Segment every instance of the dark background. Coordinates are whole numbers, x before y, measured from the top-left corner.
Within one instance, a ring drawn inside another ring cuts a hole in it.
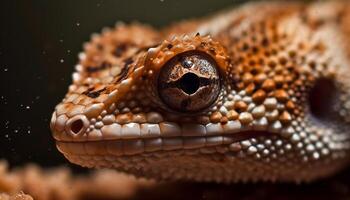
[[[1,0],[0,7],[0,158],[8,161],[12,167],[21,166],[29,162],[33,162],[45,167],[63,165],[69,165],[76,171],[84,171],[80,168],[69,164],[67,160],[57,151],[49,129],[50,117],[55,105],[63,98],[71,81],[71,76],[79,53],[84,42],[89,40],[91,33],[100,32],[103,27],[113,27],[116,21],[130,22],[134,20],[160,27],[177,20],[200,16],[240,4],[243,1],[231,0],[206,0],[202,1],[178,0],[82,0],[66,0],[62,1],[40,0],[7,1]],[[234,197],[240,197],[246,199],[259,198],[286,199],[300,198],[305,199],[350,199],[350,172],[348,170],[333,177],[310,184],[303,185],[287,184],[240,184],[231,186],[212,184],[182,184],[172,189],[179,192],[173,197],[182,196],[191,192],[192,196],[206,199]],[[164,192],[164,197],[168,196],[166,188],[158,188]]]

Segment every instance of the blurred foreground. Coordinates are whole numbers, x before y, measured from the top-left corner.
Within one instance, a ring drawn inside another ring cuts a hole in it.
[[[47,168],[43,169],[33,163],[17,169],[8,170],[8,165],[6,161],[0,161],[0,200],[106,200],[129,199],[165,199],[169,200],[174,199],[246,199],[244,200],[256,199],[350,199],[350,171],[348,170],[328,179],[317,181],[313,183],[296,184],[292,183],[249,183],[231,184],[199,183],[178,182],[172,183],[167,182],[157,183],[154,181],[139,179],[119,173],[113,170],[94,170],[87,174],[76,175],[67,167]]]
[[[21,194],[22,190],[25,194],[30,194],[35,200],[65,200],[88,199],[126,199],[134,195],[139,188],[149,188],[155,185],[153,181],[140,180],[111,170],[104,170],[96,171],[91,174],[82,176],[73,176],[70,170],[64,167],[44,170],[35,165],[30,164],[23,168],[19,169],[15,169],[10,172],[9,173],[7,163],[4,161],[0,161],[0,195],[0,200],[5,199],[17,200],[22,199],[29,200],[29,197]],[[13,195],[10,199],[4,194]]]

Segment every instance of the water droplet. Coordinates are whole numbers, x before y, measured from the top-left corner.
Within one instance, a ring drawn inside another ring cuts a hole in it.
[[[60,63],[64,63],[64,59],[60,59]]]
[[[4,72],[7,72],[8,70],[8,68],[6,68],[5,67]]]
[[[78,22],[77,21],[76,26],[80,26],[80,23]]]
[[[26,109],[29,110],[30,108],[30,106],[26,106]]]

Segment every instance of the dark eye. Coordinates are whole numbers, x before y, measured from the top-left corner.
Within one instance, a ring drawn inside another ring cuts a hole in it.
[[[331,117],[334,112],[334,106],[336,105],[337,101],[337,93],[338,93],[337,89],[333,80],[323,78],[317,81],[311,90],[308,97],[309,107],[311,112],[313,116],[319,119],[326,119]]]
[[[158,84],[158,89],[160,97],[166,105],[175,110],[182,112],[190,112],[199,111],[210,106],[218,97],[220,90],[220,79],[217,65],[213,58],[206,54],[201,52],[192,51],[180,54],[168,61],[162,69],[159,75]]]

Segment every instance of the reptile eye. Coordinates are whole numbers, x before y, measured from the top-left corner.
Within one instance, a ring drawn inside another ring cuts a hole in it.
[[[178,55],[167,62],[160,72],[158,80],[158,90],[160,97],[164,103],[172,109],[182,112],[195,112],[208,107],[216,101],[220,91],[220,78],[216,63],[212,57],[202,52],[190,51]]]
[[[323,78],[317,81],[311,90],[308,97],[308,101],[310,110],[314,117],[321,119],[329,117],[333,112],[333,107],[336,103],[337,93],[338,93],[337,89],[333,80]]]

